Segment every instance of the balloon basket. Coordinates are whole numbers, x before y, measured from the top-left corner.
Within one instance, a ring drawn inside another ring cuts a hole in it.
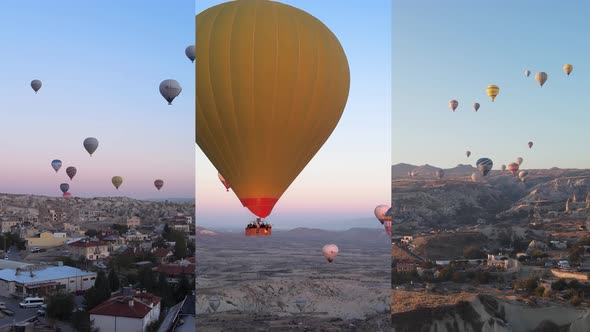
[[[270,236],[272,231],[272,227],[265,227],[255,228],[257,227],[251,228],[247,227],[246,229],[245,227],[245,235],[248,236]]]

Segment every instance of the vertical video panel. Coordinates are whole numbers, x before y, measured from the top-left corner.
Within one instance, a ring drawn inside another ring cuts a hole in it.
[[[569,7],[567,16],[557,15],[560,5],[529,1],[492,6],[466,1],[443,3],[429,2],[427,11],[421,4],[399,1],[393,5],[394,78],[392,197],[393,212],[392,279],[392,324],[395,331],[587,331],[590,323],[589,304],[590,239],[588,231],[590,216],[590,160],[586,152],[588,114],[584,112],[584,90],[588,83],[587,47],[576,36],[590,27],[582,14],[588,5],[578,4]]]
[[[189,1],[167,3],[154,1],[40,2],[23,1],[0,4],[0,39],[3,44],[0,65],[0,117],[3,127],[0,133],[2,164],[0,196],[0,331],[130,331],[183,330],[175,327],[182,322],[194,332],[194,234],[194,123],[194,65],[185,53],[187,46],[194,44],[194,4]]]
[[[390,236],[386,214],[390,204],[390,134],[391,6],[384,2],[359,5],[351,1],[198,1],[196,13],[196,48],[197,238],[197,327],[202,331],[233,330],[338,330],[387,331],[390,327]]]

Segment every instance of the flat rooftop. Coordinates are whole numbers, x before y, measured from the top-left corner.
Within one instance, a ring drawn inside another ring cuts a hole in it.
[[[44,282],[59,279],[70,278],[82,276],[96,276],[97,273],[85,271],[68,266],[53,266],[38,270],[33,270],[33,278],[28,270],[24,270],[20,271],[20,274],[16,275],[16,269],[8,269],[0,270],[0,280],[13,281],[24,284],[29,283]]]

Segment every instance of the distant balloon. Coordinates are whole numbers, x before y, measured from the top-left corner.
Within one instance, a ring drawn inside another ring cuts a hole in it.
[[[470,157],[471,153],[471,151],[466,151],[466,156],[469,157]]]
[[[65,192],[63,195],[64,198],[71,198],[72,196],[70,192]]]
[[[190,45],[185,49],[185,53],[187,57],[192,61],[190,62],[194,62],[196,54],[195,45]]]
[[[481,158],[477,160],[476,165],[479,171],[485,176],[489,173],[493,166],[493,163],[491,159],[487,158]]]
[[[456,100],[452,100],[449,102],[449,106],[453,112],[455,111],[458,106],[458,101]]]
[[[519,164],[517,163],[512,163],[508,165],[508,169],[511,174],[514,175],[518,172],[519,168]]]
[[[56,173],[57,173],[60,168],[61,168],[62,164],[61,160],[53,160],[51,163],[52,168],[54,169]]]
[[[374,213],[376,217],[380,222],[383,226],[385,219],[385,215],[389,209],[389,206],[385,205],[380,205],[375,208]]]
[[[473,109],[477,112],[480,107],[480,104],[478,103],[474,103],[473,105]]]
[[[230,186],[221,174],[221,173],[218,172],[218,177],[219,179],[222,183],[226,189],[226,191],[229,191],[230,187]]]
[[[535,74],[535,79],[539,84],[542,87],[547,80],[548,77],[546,73],[544,72],[539,72]]]
[[[114,176],[112,179],[112,183],[115,187],[118,190],[121,185],[123,182],[123,178],[119,176]]]
[[[35,91],[36,95],[37,93],[40,89],[42,86],[42,82],[40,80],[34,79],[36,80],[31,81],[31,85],[32,89]]]
[[[533,142],[528,142],[528,147],[531,148],[532,148],[533,144]]]
[[[501,166],[501,171],[504,172],[507,168],[508,167],[504,164],[502,165]]]
[[[328,244],[324,246],[322,250],[323,254],[330,263],[331,263],[338,254],[339,250],[337,246],[334,244]]]
[[[496,97],[499,93],[499,87],[495,85],[490,85],[486,88],[486,92],[487,94],[490,98],[493,103]]]
[[[564,72],[569,76],[569,75],[572,71],[573,70],[573,66],[570,64],[565,64],[563,67]]]
[[[518,175],[519,178],[522,182],[526,182],[529,172],[527,171],[520,171]]]
[[[163,187],[164,183],[164,181],[160,179],[158,179],[154,181],[154,184],[158,191]]]
[[[61,189],[62,193],[64,193],[68,192],[69,188],[70,188],[69,184],[65,183],[62,183],[60,186],[60,191]]]
[[[526,77],[530,77],[529,76],[531,72],[530,70],[525,70],[525,72],[524,73]]]
[[[516,162],[519,164],[517,165],[521,165],[522,164],[524,159],[522,157],[518,157],[516,160]]]
[[[89,137],[84,140],[83,145],[87,152],[92,156],[93,153],[97,150],[99,143],[97,139],[93,137]]]
[[[442,179],[443,178],[445,173],[443,169],[437,169],[435,172],[435,174],[438,179]]]
[[[168,105],[172,105],[172,101],[181,93],[182,89],[179,83],[175,80],[171,79],[167,79],[167,80],[162,81],[159,87],[159,90],[161,94],[165,99],[168,103]]]
[[[471,178],[473,182],[478,182],[481,178],[482,177],[480,172],[478,171],[472,173]]]
[[[418,173],[417,169],[415,169],[411,171],[410,175],[411,177],[415,177],[419,174]]]
[[[73,178],[76,174],[77,173],[77,169],[75,167],[71,166],[66,168],[66,173],[70,180],[73,180]]]

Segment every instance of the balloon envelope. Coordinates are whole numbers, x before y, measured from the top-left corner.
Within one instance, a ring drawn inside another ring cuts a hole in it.
[[[389,237],[391,238],[392,234],[392,221],[390,220],[386,220],[384,224],[384,227]]]
[[[480,104],[478,103],[474,103],[473,105],[473,109],[477,112],[480,107]]]
[[[118,191],[118,189],[121,185],[123,182],[123,178],[119,176],[114,176],[112,179],[112,183],[115,187]]]
[[[56,173],[57,173],[60,168],[61,168],[62,164],[61,160],[53,160],[51,163],[52,168],[54,169]]]
[[[66,198],[70,198],[72,197],[71,193],[67,192],[65,192],[64,194],[63,192],[63,197]]]
[[[485,176],[489,173],[493,166],[493,163],[491,159],[487,158],[481,158],[477,160],[476,165],[479,171]]]
[[[539,84],[542,87],[547,80],[548,77],[546,73],[544,72],[539,72],[535,74],[535,79]]]
[[[473,172],[471,176],[472,181],[474,182],[478,182],[481,178],[481,174],[478,170],[477,172]]]
[[[532,148],[533,144],[533,142],[528,142],[528,147],[531,148]]]
[[[164,181],[160,179],[158,179],[154,181],[154,184],[158,191],[163,187],[164,183]]]
[[[518,172],[519,168],[519,164],[517,163],[512,163],[508,165],[508,171],[514,175]]]
[[[455,111],[458,106],[458,101],[456,100],[452,100],[449,102],[449,106],[453,112],[454,111]]]
[[[503,164],[502,166],[501,164],[501,171],[505,171],[507,168],[507,166]]]
[[[221,174],[221,173],[218,172],[218,177],[220,181],[221,181],[223,185],[226,189],[226,191],[229,191],[230,187],[230,186]]]
[[[70,188],[69,184],[65,183],[61,183],[63,184],[60,184],[60,190],[63,192],[61,193],[66,193],[69,189]]]
[[[329,137],[339,121],[346,105],[350,84],[350,73],[347,59],[339,40],[323,23],[302,10],[274,1],[230,1],[207,9],[196,16],[196,43],[197,47],[196,80],[196,142],[211,162],[227,181],[243,205],[260,218],[268,216],[276,203]]]
[[[71,181],[76,174],[77,172],[77,169],[74,167],[72,166],[66,168],[66,173],[68,177],[69,177]]]
[[[574,67],[570,64],[565,64],[563,68],[564,72],[568,75],[572,72],[573,68]]]
[[[192,61],[190,62],[194,62],[195,58],[196,51],[195,49],[195,45],[189,45],[185,50],[185,55]]]
[[[35,92],[36,94],[39,91],[42,86],[42,82],[39,80],[36,79],[31,82],[31,86],[32,88]]]
[[[445,173],[443,169],[437,169],[435,172],[435,176],[440,179],[442,179],[443,178]]]
[[[334,244],[328,244],[324,246],[322,250],[323,254],[330,263],[331,263],[338,254],[339,250],[337,246]]]
[[[525,70],[524,74],[525,74],[526,77],[529,77],[530,73],[531,73],[530,70]]]
[[[83,145],[87,152],[92,156],[93,153],[97,150],[99,143],[97,139],[93,137],[89,137],[84,140]]]
[[[161,94],[168,103],[170,105],[172,105],[173,100],[181,93],[182,89],[180,85],[176,80],[171,79],[167,79],[163,81],[162,81],[159,87],[159,90]]]
[[[520,165],[523,163],[523,159],[522,157],[518,157],[516,160],[517,164]]]
[[[380,222],[382,224],[384,223],[385,219],[385,215],[389,209],[389,206],[385,205],[379,205],[375,208],[374,213],[376,217]]]
[[[493,103],[496,97],[499,93],[499,87],[495,85],[490,85],[486,88],[486,92],[487,94],[490,98]]]
[[[466,151],[466,156],[469,157],[470,157],[471,153],[470,151]]]

